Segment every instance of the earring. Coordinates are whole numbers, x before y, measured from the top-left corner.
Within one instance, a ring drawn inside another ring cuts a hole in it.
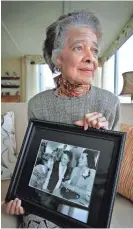
[[[54,71],[56,73],[60,72],[60,70],[57,66],[56,68],[55,66]]]

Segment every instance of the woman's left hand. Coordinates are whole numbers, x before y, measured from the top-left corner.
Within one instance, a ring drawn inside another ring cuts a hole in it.
[[[80,126],[84,126],[84,130],[86,130],[90,127],[92,127],[98,129],[102,128],[104,129],[108,129],[108,122],[104,116],[101,113],[95,112],[91,113],[89,113],[85,115],[83,120],[76,121],[75,124]]]

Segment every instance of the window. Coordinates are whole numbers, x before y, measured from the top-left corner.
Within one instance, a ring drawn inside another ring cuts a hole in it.
[[[106,62],[105,67],[105,71],[104,75],[105,73],[104,80],[104,88],[107,90],[112,92],[113,94],[114,92],[114,63],[115,57],[114,55]]]
[[[125,95],[119,96],[122,90],[123,86],[123,78],[122,73],[130,71],[133,71],[133,51],[132,53],[133,45],[133,34],[119,49],[109,60],[104,63],[103,72],[103,88],[107,89],[109,91],[118,95],[121,103],[131,103],[131,96],[129,95]]]
[[[132,52],[133,48],[133,34],[121,47],[118,51],[118,62],[117,60],[118,66],[118,95],[121,93],[123,85],[123,78],[122,73],[130,71],[133,71],[133,50]],[[120,101],[123,102],[127,103],[131,101],[131,97],[129,96],[119,96],[120,97]]]
[[[97,71],[95,73],[93,80],[93,85],[97,87],[101,87],[102,73],[102,67],[98,67]]]
[[[52,72],[47,64],[42,64],[44,65],[38,65],[36,66],[37,70],[38,81],[37,85],[37,89],[38,93],[43,91],[51,89],[55,87],[54,78],[55,75],[52,74]]]

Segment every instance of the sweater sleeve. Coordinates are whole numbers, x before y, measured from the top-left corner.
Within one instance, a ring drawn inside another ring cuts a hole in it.
[[[117,130],[118,128],[118,124],[120,116],[120,101],[118,100],[115,111],[115,117],[114,122],[112,128],[112,130]]]
[[[33,112],[32,106],[32,102],[31,99],[28,103],[28,121],[30,121],[30,119],[34,119],[35,117],[34,113]]]

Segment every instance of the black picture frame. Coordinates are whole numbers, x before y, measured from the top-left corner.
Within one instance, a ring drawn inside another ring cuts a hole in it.
[[[93,228],[109,228],[112,214],[113,207],[117,189],[117,185],[120,167],[124,148],[126,133],[122,132],[90,128],[86,131],[81,127],[59,123],[55,123],[37,120],[30,120],[23,142],[18,158],[11,180],[5,200],[7,202],[15,198],[18,198],[22,200],[22,205],[27,213],[32,213],[45,218],[62,227],[73,228],[82,228],[86,227]],[[92,149],[99,152],[100,151],[99,159],[97,163],[96,173],[91,194],[90,202],[88,208],[76,204],[65,199],[63,199],[45,192],[39,191],[29,185],[29,181],[34,167],[37,156],[40,143],[42,139],[49,141],[86,148]],[[61,204],[84,211],[87,211],[88,216],[86,222],[73,218],[58,211],[58,207],[63,205]]]

